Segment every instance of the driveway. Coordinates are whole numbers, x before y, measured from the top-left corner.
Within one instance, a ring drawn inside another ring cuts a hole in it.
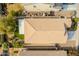
[[[20,53],[19,55],[22,56],[67,56],[67,52],[63,50],[31,50],[23,49]]]

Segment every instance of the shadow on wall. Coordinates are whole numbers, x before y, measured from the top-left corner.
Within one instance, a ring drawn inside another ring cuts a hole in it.
[[[78,46],[78,51],[79,49],[79,44]]]

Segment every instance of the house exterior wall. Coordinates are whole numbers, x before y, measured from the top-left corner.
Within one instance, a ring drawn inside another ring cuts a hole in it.
[[[24,19],[20,19],[18,20],[19,24],[18,27],[19,25],[19,34],[24,34]]]

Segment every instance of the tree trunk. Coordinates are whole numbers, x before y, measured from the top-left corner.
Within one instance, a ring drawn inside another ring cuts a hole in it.
[[[8,42],[8,38],[7,34],[3,34],[3,40],[4,42]]]

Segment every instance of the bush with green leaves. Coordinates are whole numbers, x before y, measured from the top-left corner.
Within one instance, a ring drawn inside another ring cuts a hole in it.
[[[0,46],[2,46],[3,40],[3,38],[1,34],[0,36]]]
[[[24,45],[18,40],[13,40],[13,47],[16,48],[23,48]]]
[[[71,26],[72,30],[76,31],[77,29],[77,23],[79,20],[79,18],[73,18],[72,21],[73,25]]]
[[[76,31],[77,29],[77,25],[74,25],[73,30]]]
[[[9,47],[7,43],[5,41],[2,45],[3,50],[8,50]]]
[[[73,21],[77,23],[79,20],[79,18],[74,18]]]

